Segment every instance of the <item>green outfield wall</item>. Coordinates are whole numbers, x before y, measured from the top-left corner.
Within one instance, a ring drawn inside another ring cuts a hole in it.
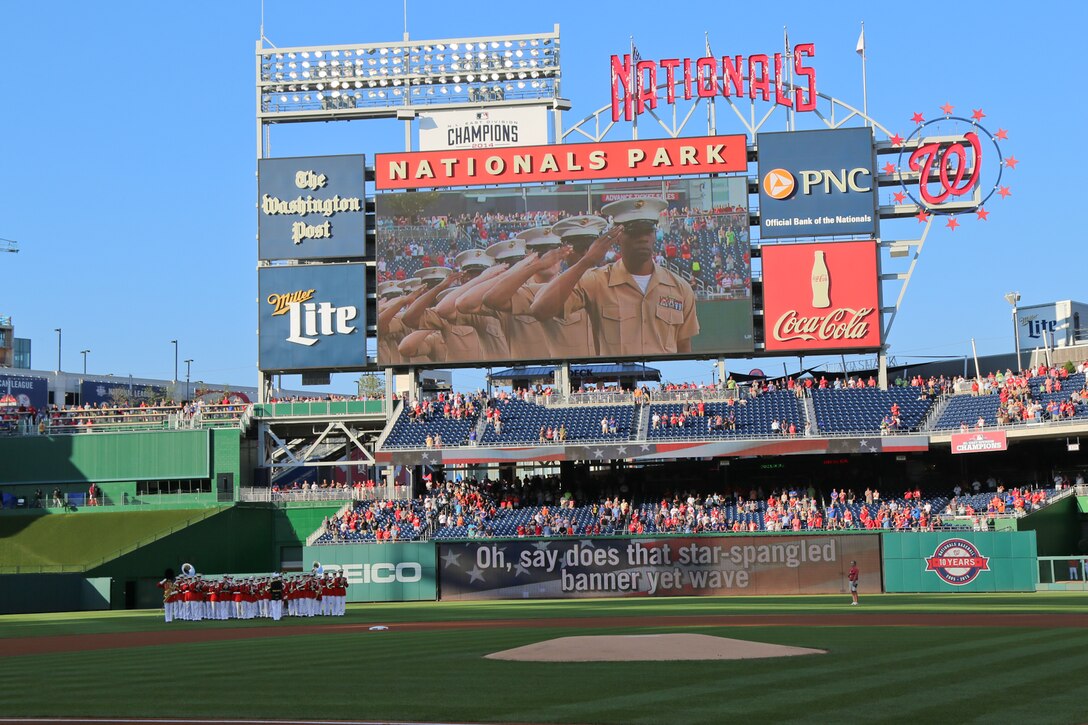
[[[885,591],[889,593],[933,592],[1018,592],[1035,590],[1038,574],[1035,531],[1021,532],[922,532],[886,533],[882,535],[882,560]]]
[[[21,574],[17,575],[0,575],[0,614],[104,610],[110,608],[110,580],[106,578],[90,578],[77,574]]]
[[[206,430],[90,434],[89,435],[21,437],[0,439],[0,480],[6,484],[48,484],[73,482],[208,478],[211,470],[210,432]]]
[[[436,557],[436,545],[427,541],[384,544],[328,545],[306,547],[304,554],[306,562],[320,562],[326,571],[339,570],[344,571],[349,583],[347,602],[369,602],[435,600],[437,596]]]
[[[1071,496],[1056,502],[1023,518],[1015,519],[1018,531],[1030,531],[1036,534],[1038,556],[1061,556],[1078,551],[1078,543],[1081,537],[1081,526],[1078,518],[1079,512],[1077,498]]]

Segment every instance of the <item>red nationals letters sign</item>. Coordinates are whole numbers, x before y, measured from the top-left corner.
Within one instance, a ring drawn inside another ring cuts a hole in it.
[[[881,330],[877,248],[875,241],[777,245],[762,246],[765,341],[766,351],[811,351],[879,348]]]

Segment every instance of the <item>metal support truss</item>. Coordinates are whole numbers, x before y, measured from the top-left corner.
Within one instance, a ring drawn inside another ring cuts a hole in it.
[[[259,426],[258,437],[258,454],[261,467],[275,471],[303,467],[327,467],[353,465],[376,465],[376,461],[367,445],[380,431],[355,429],[341,421],[320,421],[325,427],[314,426],[309,433],[300,433],[297,426],[290,426],[291,432],[274,430],[275,424],[262,422]],[[360,451],[362,459],[350,459],[346,456],[354,450]]]

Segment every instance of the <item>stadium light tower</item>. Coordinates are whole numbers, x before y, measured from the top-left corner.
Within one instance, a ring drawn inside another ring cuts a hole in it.
[[[174,347],[174,370],[173,383],[176,384],[178,379],[178,341],[179,340],[175,339],[170,341]]]
[[[57,363],[56,372],[59,374],[61,367],[62,334],[62,328],[56,328],[54,330],[57,334]]]
[[[188,400],[190,399],[190,381],[191,365],[194,359],[188,359],[184,361],[186,365],[186,394],[185,399]]]
[[[507,106],[550,104],[555,111],[570,105],[560,98],[560,41],[558,25],[549,33],[354,44],[275,48],[265,46],[263,39],[257,43],[257,78],[258,124],[382,118],[397,118],[410,123],[418,111],[455,108],[480,109]]]
[[[83,357],[83,375],[85,376],[87,373],[87,355],[92,351],[89,349],[80,350]]]
[[[1012,308],[1012,318],[1014,326],[1014,342],[1017,362],[1018,372],[1023,371],[1021,357],[1019,331],[1018,312],[1018,306],[1021,296],[1019,292],[1011,292],[1004,295],[1005,300],[1011,304]]]

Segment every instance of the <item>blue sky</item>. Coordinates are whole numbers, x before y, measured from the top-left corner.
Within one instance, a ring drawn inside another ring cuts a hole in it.
[[[262,14],[259,1],[167,3],[9,3],[0,32],[7,63],[0,81],[5,102],[0,118],[0,237],[20,241],[21,253],[0,255],[0,313],[14,317],[17,336],[33,339],[35,369],[55,367],[57,327],[63,328],[63,367],[81,370],[80,350],[89,348],[88,372],[171,378],[176,338],[182,359],[193,358],[193,379],[251,385],[256,381],[254,50]],[[1081,4],[1061,3],[1060,19],[1034,5],[995,3],[957,8],[938,3],[878,4],[847,11],[832,3],[777,3],[742,12],[720,3],[531,3],[501,6],[409,0],[408,31],[416,39],[549,31],[558,22],[562,35],[563,95],[572,100],[567,126],[608,102],[609,54],[625,52],[632,34],[645,59],[702,55],[704,30],[717,54],[774,53],[787,25],[792,43],[814,42],[818,90],[861,106],[861,64],[853,49],[865,20],[869,115],[906,137],[915,111],[934,118],[944,102],[967,114],[982,107],[989,130],[1008,129],[1004,150],[1022,162],[1004,178],[1013,196],[989,203],[989,221],[967,220],[954,232],[935,224],[889,341],[895,358],[968,354],[973,336],[981,354],[1011,351],[1013,335],[1004,293],[1017,288],[1025,305],[1063,299],[1086,300],[1084,241],[1079,208],[1086,149],[1081,141],[1085,104],[1077,85],[1079,37],[1088,13]],[[264,34],[278,46],[396,41],[405,30],[402,3],[266,1]],[[403,149],[403,127],[391,121],[296,126],[273,130],[272,153],[277,156],[364,153]],[[663,364],[668,378],[709,381],[710,362]],[[733,360],[730,370],[781,370],[781,361]],[[907,237],[916,230],[910,221],[884,225],[885,237]],[[482,385],[481,371],[457,373],[459,388]],[[353,376],[339,376],[333,387],[347,392]],[[719,122],[723,134],[741,129]]]

